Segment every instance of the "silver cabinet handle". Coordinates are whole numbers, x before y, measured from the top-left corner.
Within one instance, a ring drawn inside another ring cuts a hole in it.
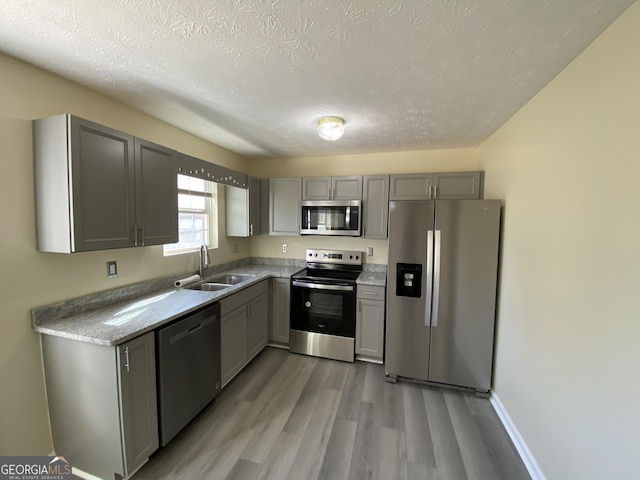
[[[133,245],[136,246],[137,246],[138,242],[138,230],[137,225],[134,225],[134,229],[133,227],[134,233],[134,240]]]
[[[434,254],[434,273],[433,300],[432,327],[437,327],[438,319],[439,299],[440,277],[440,266],[441,244],[441,233],[440,229],[435,231]]]
[[[377,296],[379,294],[376,292],[362,291],[361,293],[365,295]]]
[[[144,242],[145,237],[144,230],[144,225],[142,225],[141,228],[141,241],[140,245],[143,246],[144,246],[145,243]]]
[[[129,351],[127,346],[124,351],[125,357],[125,367],[127,372],[131,371],[130,370],[129,361]]]

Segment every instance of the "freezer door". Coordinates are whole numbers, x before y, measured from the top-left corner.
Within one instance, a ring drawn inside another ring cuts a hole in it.
[[[386,326],[385,341],[385,370],[387,374],[424,380],[428,379],[430,305],[431,278],[428,274],[433,265],[429,259],[428,244],[429,232],[433,233],[435,204],[433,201],[391,201],[389,213],[389,255],[387,277]]]
[[[500,215],[500,200],[441,200],[436,202],[434,261],[434,298],[430,353],[429,381],[474,388],[485,392],[490,389],[492,365]]]

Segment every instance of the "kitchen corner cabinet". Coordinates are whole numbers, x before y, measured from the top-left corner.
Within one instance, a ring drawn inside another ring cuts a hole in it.
[[[150,332],[118,346],[108,347],[42,334],[42,343],[45,377],[55,454],[72,457],[74,467],[100,478],[115,478],[128,477],[139,468],[158,447],[158,429],[154,331]]]
[[[290,320],[290,278],[271,278],[272,305],[271,320],[270,337],[270,341],[278,344],[289,345]]]
[[[269,235],[276,236],[298,236],[300,229],[300,220],[301,185],[302,183],[301,178],[272,178],[269,184],[269,223],[270,221]]]
[[[225,187],[226,232],[226,236],[235,237],[247,237],[260,235],[268,231],[268,216],[262,216],[266,210],[262,208],[262,198],[264,198],[262,193],[265,183],[260,179],[252,177],[248,177],[248,188],[246,189],[230,186]]]
[[[382,362],[384,350],[385,306],[385,288],[381,287],[362,285],[357,286],[356,337],[355,352],[357,357],[372,360],[378,362]]]
[[[160,244],[177,242],[178,235],[177,214],[177,183],[175,159],[175,151],[130,135],[68,114],[33,121],[34,165],[38,246],[39,251],[67,253]]]
[[[362,176],[340,176],[338,177],[304,177],[302,187],[302,200],[362,200]]]
[[[483,195],[483,172],[477,171],[467,172],[421,173],[415,174],[398,174],[390,176],[390,200],[454,199],[480,199]]]
[[[372,175],[363,177],[364,190],[363,191],[363,237],[370,239],[386,239],[388,236],[388,219],[389,197],[389,175]]]
[[[263,349],[267,342],[268,334],[269,302],[269,281],[265,280],[220,300],[221,314],[221,370],[223,387],[227,384]]]

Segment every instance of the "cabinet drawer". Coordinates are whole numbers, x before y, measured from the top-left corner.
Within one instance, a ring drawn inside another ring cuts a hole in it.
[[[220,301],[221,315],[223,316],[246,304],[254,298],[269,291],[269,283],[267,279],[259,283],[244,289],[225,298]]]
[[[375,300],[385,300],[385,287],[374,286],[362,285],[357,285],[357,298]]]

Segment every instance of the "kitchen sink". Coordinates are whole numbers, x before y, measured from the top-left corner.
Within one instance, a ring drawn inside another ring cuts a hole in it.
[[[245,281],[251,280],[255,278],[255,275],[226,274],[224,274],[206,278],[207,282],[211,282],[220,284],[235,285]]]
[[[198,283],[186,286],[185,288],[194,290],[211,291],[218,291],[223,290],[229,288],[233,286],[232,284],[212,282],[204,282],[202,283]]]

